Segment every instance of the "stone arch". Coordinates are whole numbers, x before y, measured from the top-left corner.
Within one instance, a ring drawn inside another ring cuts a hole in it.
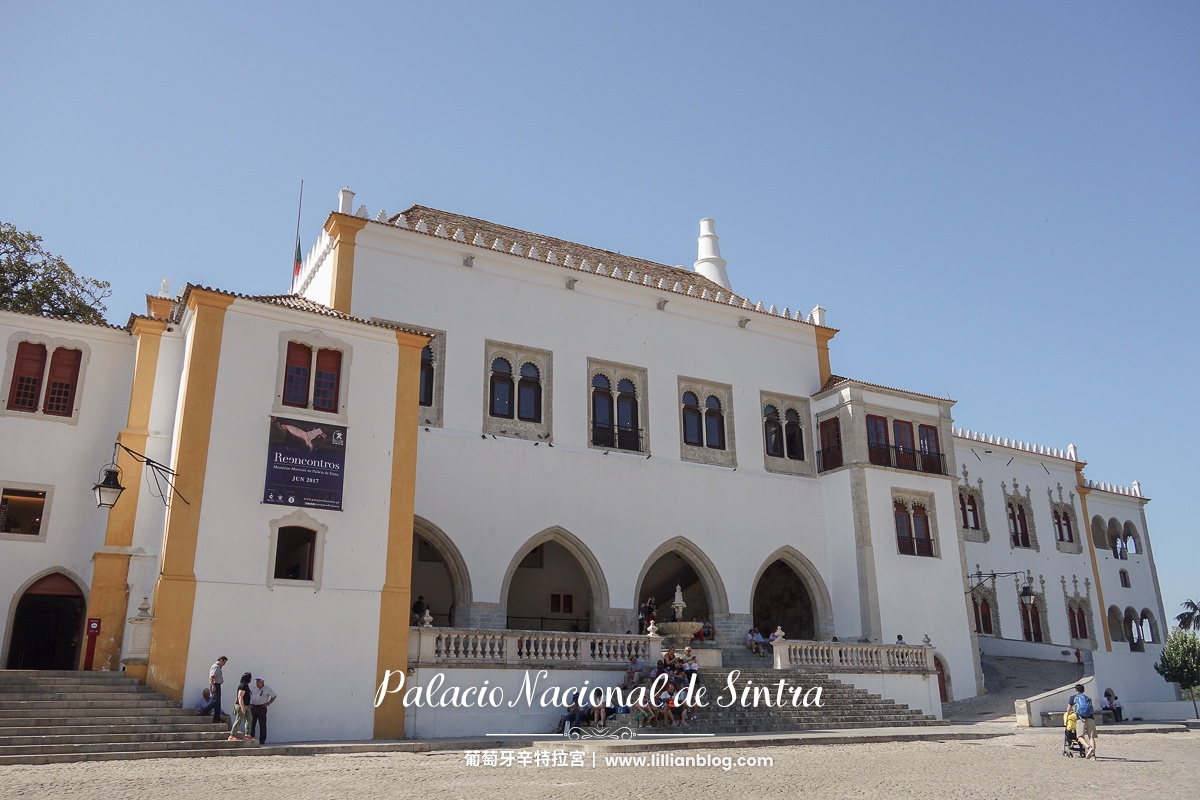
[[[11,596],[7,617],[6,632],[3,644],[3,650],[0,654],[0,665],[8,665],[12,650],[12,640],[20,601],[25,597],[28,590],[41,581],[57,574],[69,580],[78,591],[83,603],[83,608],[79,622],[80,643],[82,643],[83,626],[86,620],[86,613],[90,593],[86,582],[77,573],[62,566],[54,566],[39,571],[26,580]],[[76,663],[81,652],[76,651]],[[70,668],[77,668],[78,662]]]
[[[1107,526],[1107,540],[1115,558],[1122,559],[1127,558],[1122,526],[1115,517],[1109,519]]]
[[[833,605],[828,589],[819,572],[809,559],[793,547],[789,545],[781,547],[768,556],[758,570],[751,585],[749,609],[754,613],[755,601],[759,583],[767,569],[776,562],[781,562],[793,570],[807,589],[813,608],[815,640],[828,640],[834,633]],[[762,631],[765,637],[773,631]],[[785,634],[793,633],[785,630]]]
[[[1160,636],[1157,623],[1153,613],[1149,609],[1145,608],[1141,611],[1140,620],[1144,641],[1148,643],[1161,644]]]
[[[1144,650],[1144,642],[1140,614],[1132,607],[1127,607],[1124,612],[1122,629],[1126,635],[1131,651],[1139,652]]]
[[[560,526],[552,526],[535,535],[519,546],[505,573],[500,589],[501,615],[507,616],[510,591],[518,568],[530,551],[542,544],[552,543],[560,546],[573,556],[588,582],[591,595],[589,612],[592,626],[596,626],[597,622],[610,607],[609,589],[600,563],[587,545],[575,535]]]
[[[696,573],[704,589],[711,616],[729,614],[729,606],[726,591],[717,569],[713,563],[701,549],[684,536],[677,536],[663,543],[650,554],[644,563],[635,584],[634,608],[639,607],[643,599],[638,596],[651,568],[664,556],[674,552],[682,556]],[[669,601],[659,603],[660,608],[665,610],[669,605]]]
[[[453,627],[455,616],[461,621],[473,601],[471,582],[467,565],[460,551],[450,537],[441,529],[430,521],[418,516],[414,516],[413,528],[415,537],[420,537],[430,544],[442,558],[451,586],[451,600],[448,606],[439,610],[431,603],[430,612],[435,615],[446,614],[448,624]],[[413,571],[416,572],[419,555],[416,541],[414,539]]]
[[[1091,527],[1093,542],[1093,546],[1098,549],[1108,549],[1112,546],[1108,539],[1104,521],[1100,515],[1097,515],[1092,518]]]
[[[1110,637],[1113,642],[1125,642],[1126,638],[1124,628],[1124,619],[1120,610],[1115,606],[1110,606],[1107,612],[1107,623]]]
[[[1122,530],[1126,546],[1126,552],[1133,554],[1141,554],[1143,550],[1140,537],[1136,525],[1131,521],[1126,521],[1123,526]]]

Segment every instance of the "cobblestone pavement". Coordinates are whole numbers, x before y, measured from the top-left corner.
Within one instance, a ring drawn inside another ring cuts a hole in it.
[[[469,798],[481,800],[641,796],[657,796],[664,790],[681,797],[962,798],[1128,798],[1132,786],[1140,796],[1187,796],[1200,762],[1200,734],[1192,732],[1165,734],[1143,733],[1099,738],[1100,758],[1093,762],[1061,757],[1061,731],[1023,730],[999,738],[953,742],[928,741],[673,751],[658,757],[732,759],[732,766],[605,766],[603,754],[582,753],[583,766],[522,766],[517,762],[535,751],[516,749],[512,766],[484,763],[485,751],[344,754],[289,757],[187,758],[0,767],[0,798],[102,797],[193,800],[201,796],[235,797],[239,800],[330,798]],[[773,759],[771,766],[738,766],[737,759]],[[504,758],[503,751],[492,751],[487,760]],[[644,752],[628,757],[650,759]]]

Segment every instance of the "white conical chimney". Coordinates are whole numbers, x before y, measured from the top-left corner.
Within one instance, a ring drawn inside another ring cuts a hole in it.
[[[338,210],[340,213],[349,215],[353,214],[353,202],[355,194],[348,186],[339,192],[338,199],[339,197]]]
[[[727,262],[720,256],[719,239],[715,232],[715,224],[713,219],[705,218],[700,221],[700,234],[698,238],[698,257],[693,270],[717,284],[726,290],[732,292],[726,269]]]

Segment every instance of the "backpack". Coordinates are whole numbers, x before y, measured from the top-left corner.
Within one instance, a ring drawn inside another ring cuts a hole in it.
[[[1081,719],[1093,718],[1093,708],[1091,700],[1087,695],[1080,693],[1073,698],[1073,704],[1076,710],[1077,717]]]

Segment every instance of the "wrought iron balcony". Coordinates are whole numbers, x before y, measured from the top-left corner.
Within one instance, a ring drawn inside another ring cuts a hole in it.
[[[944,454],[923,452],[910,447],[869,443],[868,447],[869,461],[872,465],[893,467],[901,469],[941,475],[946,475]]]

